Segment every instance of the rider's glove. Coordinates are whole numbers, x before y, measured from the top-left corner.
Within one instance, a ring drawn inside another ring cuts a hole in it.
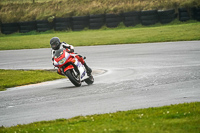
[[[54,66],[54,58],[52,58],[52,62]]]
[[[74,49],[69,49],[71,50],[67,52],[69,53],[73,53],[74,51]]]

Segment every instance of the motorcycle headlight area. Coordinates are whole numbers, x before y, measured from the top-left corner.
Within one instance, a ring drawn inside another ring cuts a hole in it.
[[[66,58],[64,58],[57,63],[60,65],[61,65],[65,63],[66,62]]]

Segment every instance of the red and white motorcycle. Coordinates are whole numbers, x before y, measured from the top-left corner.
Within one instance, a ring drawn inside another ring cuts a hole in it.
[[[94,79],[91,73],[89,76],[84,66],[75,56],[77,55],[73,53],[68,53],[66,49],[58,49],[60,50],[56,50],[54,56],[53,55],[54,61],[54,66],[60,68],[60,69],[65,76],[69,78],[69,79],[74,85],[78,87],[82,85],[80,84],[85,81],[88,85],[93,84],[94,80]]]

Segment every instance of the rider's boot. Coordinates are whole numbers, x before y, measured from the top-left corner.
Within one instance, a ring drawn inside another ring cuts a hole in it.
[[[88,75],[91,75],[92,71],[93,70],[89,67],[88,67],[86,63],[84,61],[84,64],[83,64],[85,67]]]

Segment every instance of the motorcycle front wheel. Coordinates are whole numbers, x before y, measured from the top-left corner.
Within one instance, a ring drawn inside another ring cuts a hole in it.
[[[69,69],[71,70],[67,70],[65,73],[66,75],[69,79],[76,87],[80,87],[81,86],[81,82],[78,74],[77,74],[72,70],[74,69]]]

